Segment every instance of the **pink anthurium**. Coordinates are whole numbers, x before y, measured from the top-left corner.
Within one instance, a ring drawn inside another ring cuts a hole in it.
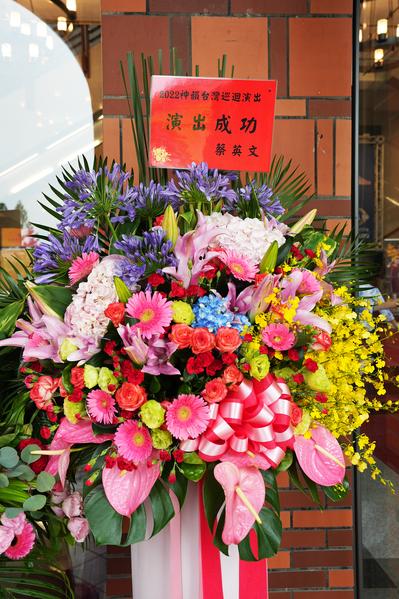
[[[111,468],[104,468],[102,475],[102,480],[106,496],[109,502],[118,513],[128,517],[143,503],[150,493],[152,488],[159,476],[160,472],[159,463],[148,467],[147,463],[138,464],[137,468],[131,471],[121,470],[116,465]]]
[[[222,462],[215,467],[214,474],[216,478],[223,488],[226,500],[226,510],[225,523],[222,535],[223,542],[227,544],[238,544],[245,538],[255,521],[255,514],[259,513],[265,501],[265,486],[262,476],[256,467],[244,467],[238,468],[235,464],[228,462]]]
[[[83,420],[75,424],[70,423],[66,418],[63,418],[57,430],[51,443],[48,447],[49,451],[55,453],[50,458],[45,470],[55,476],[58,472],[62,486],[64,486],[70,459],[70,450],[73,444],[96,443],[101,443],[113,439],[113,434],[105,434],[95,435],[92,430],[92,423],[88,420]]]
[[[345,474],[345,462],[342,450],[336,438],[324,427],[319,425],[311,430],[311,438],[308,439],[301,435],[296,436],[294,444],[294,448],[299,464],[306,475],[312,480],[318,484],[325,486],[332,486],[343,481]]]

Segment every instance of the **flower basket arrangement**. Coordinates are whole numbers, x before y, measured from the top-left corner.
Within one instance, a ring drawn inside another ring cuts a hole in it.
[[[57,227],[46,229],[31,254],[31,269],[14,262],[16,280],[2,271],[0,321],[4,389],[0,462],[0,566],[65,539],[82,543],[90,531],[98,544],[130,545],[145,539],[150,514],[152,536],[162,530],[174,516],[176,503],[183,507],[188,485],[200,484],[204,510],[215,545],[225,554],[230,544],[238,545],[241,560],[260,560],[278,552],[282,528],[279,513],[277,473],[287,470],[292,482],[318,501],[320,492],[337,501],[348,492],[344,457],[377,479],[381,475],[372,456],[374,444],[361,434],[355,443],[353,434],[368,418],[370,411],[384,407],[377,397],[384,395],[383,316],[372,317],[367,301],[354,298],[349,283],[367,269],[367,253],[343,240],[343,230],[330,232],[314,227],[315,210],[297,218],[304,181],[279,159],[274,161],[269,178],[242,184],[234,174],[221,174],[200,163],[176,174],[168,184],[133,185],[130,173],[101,161],[91,169],[85,161],[79,169],[64,170],[64,177],[45,205],[57,221]],[[350,271],[351,249],[357,250],[357,272]],[[130,518],[128,533],[122,534],[122,517]],[[257,538],[256,550],[250,540],[251,534]],[[374,387],[376,399],[365,390]]]

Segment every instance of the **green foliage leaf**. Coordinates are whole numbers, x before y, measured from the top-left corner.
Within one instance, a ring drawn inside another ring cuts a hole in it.
[[[200,458],[196,452],[191,452],[189,453],[185,453],[183,462],[178,465],[179,470],[181,470],[186,478],[195,482],[199,481],[203,476],[206,470],[206,465],[204,461]]]
[[[90,527],[97,545],[120,545],[122,536],[122,516],[115,511],[106,498],[102,484],[92,490],[86,497],[84,501],[84,512],[89,522]]]
[[[215,478],[213,472],[215,466],[210,465],[207,470],[203,487],[203,498],[205,514],[207,519],[210,530],[213,531],[215,521],[218,513],[224,502],[225,498],[223,490],[221,486]]]
[[[21,508],[8,507],[7,509],[6,507],[5,513],[6,517],[10,518],[14,518],[18,516],[22,511],[23,513],[23,509]]]
[[[50,474],[47,472],[43,471],[38,474],[36,485],[38,491],[42,493],[50,491],[53,487],[55,483],[55,477]]]
[[[62,383],[66,391],[70,394],[73,392],[74,388],[71,382],[71,370],[74,364],[70,363],[63,369],[62,374]]]
[[[171,489],[177,498],[179,502],[180,510],[184,503],[186,497],[188,485],[188,479],[178,470],[176,470],[176,479],[175,483],[170,483],[168,480],[168,476],[171,468],[164,468],[162,478],[167,486]],[[172,462],[169,463],[172,465]]]
[[[0,465],[4,467],[9,469],[13,468],[17,465],[19,461],[19,457],[17,452],[14,448],[10,447],[4,447],[0,449]]]
[[[280,547],[282,532],[282,524],[278,515],[273,511],[264,506],[259,514],[262,523],[260,524],[256,522],[254,526],[258,541],[258,559],[262,559],[271,557],[277,553]]]
[[[0,335],[4,337],[10,336],[13,332],[15,328],[16,322],[22,311],[24,307],[25,301],[23,300],[18,300],[0,309]]]
[[[276,470],[278,472],[280,472],[288,470],[292,463],[293,459],[293,455],[291,450],[287,450],[287,451],[283,459],[278,466]]]
[[[24,511],[36,511],[40,510],[45,506],[46,502],[46,495],[36,494],[30,497],[24,501],[23,506]]]
[[[32,296],[46,312],[52,313],[58,317],[63,318],[67,307],[71,303],[73,292],[69,287],[46,284],[48,285],[35,285],[31,282],[27,287]]]
[[[349,481],[345,478],[342,484],[338,484],[330,487],[320,486],[320,488],[331,501],[337,502],[341,500],[346,497],[350,490],[350,486]]]
[[[163,529],[175,514],[172,502],[167,491],[159,479],[157,480],[153,487],[149,496],[151,502],[153,513],[153,530],[151,536],[156,535],[159,531]]]
[[[0,488],[5,488],[9,486],[9,480],[6,474],[2,473],[0,473]]]
[[[36,476],[34,472],[27,464],[19,463],[15,468],[8,473],[9,478],[18,478],[25,481],[32,481],[35,477]]]
[[[131,517],[129,530],[127,536],[125,540],[124,546],[128,546],[144,540],[146,532],[146,525],[147,519],[144,504],[141,504],[134,512]]]
[[[11,442],[13,441],[16,436],[16,433],[14,432],[12,433],[5,434],[1,436],[0,437],[0,448],[1,448],[7,445]]]
[[[27,446],[22,450],[21,454],[21,458],[25,463],[30,464],[40,459],[41,455],[39,454],[32,454],[32,451],[40,451],[40,447],[36,444],[32,444],[32,445]]]

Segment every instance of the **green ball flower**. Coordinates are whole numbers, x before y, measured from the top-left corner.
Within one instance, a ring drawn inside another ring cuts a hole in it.
[[[109,385],[113,385],[117,386],[118,382],[116,378],[110,369],[106,367],[101,367],[99,372],[98,379],[97,383],[101,390],[109,392]]]
[[[313,391],[320,392],[328,393],[331,388],[331,384],[327,376],[324,366],[319,363],[318,368],[315,372],[304,371],[303,374],[306,383]]]
[[[96,367],[86,364],[84,367],[84,381],[85,385],[88,389],[92,389],[96,386],[98,382],[99,372],[100,369]]]
[[[140,412],[140,416],[142,421],[148,428],[153,429],[159,428],[163,424],[165,417],[165,409],[155,400],[150,400],[142,405]]]
[[[66,338],[65,338],[62,343],[60,347],[59,353],[60,357],[63,361],[67,360],[68,356],[77,350],[78,348],[70,339]]]
[[[185,324],[190,325],[193,321],[195,317],[192,309],[190,305],[183,301],[174,301],[172,306],[173,316],[173,322],[180,324]]]
[[[170,432],[166,430],[159,429],[151,430],[151,435],[153,447],[160,450],[165,449],[169,448],[172,443],[172,436]]]
[[[250,369],[250,373],[252,377],[258,380],[263,380],[269,372],[270,367],[270,363],[267,355],[261,354],[254,357],[249,361]]]

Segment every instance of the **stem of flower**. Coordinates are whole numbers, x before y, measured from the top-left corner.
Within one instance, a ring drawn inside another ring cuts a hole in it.
[[[262,524],[262,522],[259,516],[259,515],[250,501],[246,495],[241,488],[242,487],[236,486],[235,491],[248,510],[259,524]]]

